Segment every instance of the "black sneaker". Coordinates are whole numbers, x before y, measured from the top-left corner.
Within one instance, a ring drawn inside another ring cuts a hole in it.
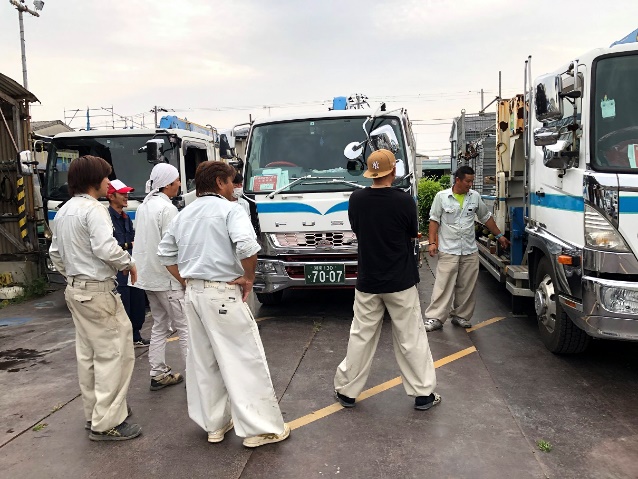
[[[355,407],[355,398],[351,398],[346,396],[339,393],[335,390],[334,392],[334,396],[336,400],[340,403],[342,407],[347,408],[351,408]]]
[[[124,422],[119,425],[103,432],[98,432],[92,431],[89,435],[89,439],[95,441],[120,441],[132,439],[140,435],[142,431],[141,427],[136,424],[131,424]]]
[[[428,396],[419,396],[415,398],[415,403],[414,408],[418,410],[427,410],[435,406],[441,402],[441,396],[437,393],[433,392]]]
[[[134,347],[136,348],[140,348],[149,347],[150,343],[150,340],[142,338],[138,339],[140,340],[135,340],[133,343]]]
[[[127,406],[127,415],[125,419],[128,419],[132,414],[132,410],[130,406]],[[87,430],[91,430],[92,421],[86,421],[85,428]]]

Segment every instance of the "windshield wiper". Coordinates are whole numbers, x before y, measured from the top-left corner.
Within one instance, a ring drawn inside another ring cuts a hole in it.
[[[343,179],[339,178],[332,178],[331,181],[319,182],[313,184],[344,184],[352,186],[358,188],[363,189],[366,187],[362,185],[357,183],[347,181]],[[326,179],[328,178],[323,178]]]
[[[293,181],[270,193],[267,197],[271,199],[277,194],[301,182],[309,180],[338,180],[341,178],[323,177],[314,177],[309,175],[298,178]]]

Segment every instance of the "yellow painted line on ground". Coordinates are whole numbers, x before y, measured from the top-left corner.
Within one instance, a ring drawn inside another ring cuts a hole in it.
[[[506,318],[507,317],[495,317],[490,319],[483,322],[479,323],[474,326],[465,330],[468,333],[489,325],[502,320]]]
[[[294,420],[289,423],[290,429],[297,429],[344,409],[340,404],[336,403]],[[402,383],[401,377],[397,377],[379,385],[373,387],[363,392],[358,396],[357,401],[358,402],[378,394],[394,387]],[[474,346],[472,346],[434,362],[435,369],[464,357],[477,351]]]
[[[255,321],[258,322],[269,319],[272,319],[276,317],[258,317],[260,318],[255,318]]]

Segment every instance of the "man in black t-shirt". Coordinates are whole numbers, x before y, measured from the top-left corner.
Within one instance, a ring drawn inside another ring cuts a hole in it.
[[[396,159],[389,150],[377,150],[369,156],[365,176],[373,179],[373,187],[355,191],[350,197],[348,213],[350,222],[358,241],[358,277],[355,291],[354,314],[346,357],[338,367],[334,381],[336,399],[344,407],[354,407],[356,398],[363,390],[370,371],[371,364],[379,339],[386,307],[391,317],[395,355],[400,368],[406,393],[415,399],[415,409],[426,410],[439,403],[441,398],[434,390],[436,383],[436,374],[422,317],[418,292],[416,285],[419,280],[414,244],[418,234],[418,225],[416,205],[412,197],[404,192],[391,187],[396,175]]]

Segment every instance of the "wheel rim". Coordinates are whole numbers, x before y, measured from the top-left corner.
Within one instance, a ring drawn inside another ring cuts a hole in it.
[[[549,333],[553,333],[556,325],[556,310],[555,293],[552,280],[550,276],[546,275],[541,281],[538,286],[534,296],[536,314],[540,323],[546,328]]]

